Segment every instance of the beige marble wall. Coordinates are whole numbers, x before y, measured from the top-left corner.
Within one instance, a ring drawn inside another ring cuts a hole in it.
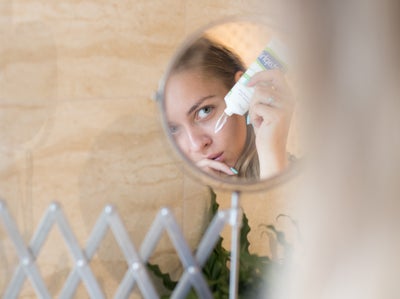
[[[184,174],[178,161],[171,157],[159,123],[157,107],[151,98],[170,56],[189,33],[213,20],[230,15],[256,14],[261,16],[266,8],[264,1],[213,1],[77,0],[5,0],[0,3],[0,196],[5,200],[27,243],[49,204],[55,200],[61,203],[73,230],[83,247],[96,219],[107,202],[116,206],[135,244],[139,246],[161,205],[171,207],[194,249],[207,222],[206,216],[209,206],[207,189]],[[57,295],[72,265],[72,261],[58,232],[55,228],[38,258],[38,264],[52,294]],[[127,268],[112,237],[107,235],[91,265],[107,295],[111,297]],[[244,196],[244,207],[251,214],[262,206],[266,212],[257,218],[249,217],[253,223],[271,222],[284,205],[282,201],[275,203],[273,193],[265,192]],[[2,228],[0,228],[0,294],[3,293],[18,260]],[[179,264],[167,238],[162,240],[152,260],[175,273]],[[29,283],[25,283],[21,298],[34,298],[34,291]],[[85,289],[81,286],[77,297],[85,298]],[[227,206],[227,195],[221,194],[222,206]]]

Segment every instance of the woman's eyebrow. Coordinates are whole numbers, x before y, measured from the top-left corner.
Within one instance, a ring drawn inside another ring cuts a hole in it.
[[[215,97],[215,95],[209,95],[204,97],[203,97],[196,102],[198,103],[196,103],[188,110],[187,114],[188,116],[194,111],[205,101],[213,97]]]

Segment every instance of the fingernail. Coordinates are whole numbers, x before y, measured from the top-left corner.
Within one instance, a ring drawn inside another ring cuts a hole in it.
[[[251,121],[250,116],[251,115],[247,114],[246,119],[246,124],[249,125],[251,124]]]
[[[231,167],[230,169],[236,176],[238,173],[238,171],[233,167]]]

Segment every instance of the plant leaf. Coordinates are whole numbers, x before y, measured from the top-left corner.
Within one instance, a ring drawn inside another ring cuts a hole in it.
[[[177,284],[177,282],[171,279],[170,275],[167,273],[163,273],[158,265],[147,263],[147,266],[150,271],[157,277],[161,279],[163,284],[166,288],[167,289],[172,291],[176,286]]]

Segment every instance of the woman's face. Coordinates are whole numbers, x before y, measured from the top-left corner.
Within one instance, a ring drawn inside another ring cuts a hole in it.
[[[172,135],[180,148],[189,159],[198,165],[205,161],[210,160],[218,161],[225,164],[229,167],[235,167],[236,164],[244,148],[246,139],[246,122],[244,116],[234,115],[231,116],[221,131],[214,133],[215,124],[226,107],[224,97],[228,91],[220,79],[213,78],[204,74],[198,70],[185,70],[171,75],[167,82],[165,90],[165,97],[166,113],[169,127]],[[211,168],[211,173],[221,174],[221,171]]]

